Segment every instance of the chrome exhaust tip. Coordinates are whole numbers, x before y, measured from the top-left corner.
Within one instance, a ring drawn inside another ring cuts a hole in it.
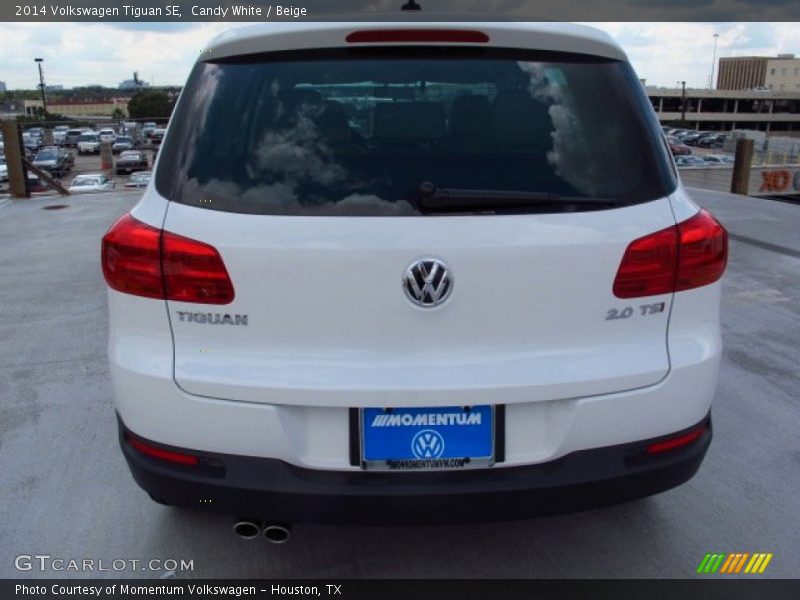
[[[236,535],[243,539],[254,539],[260,535],[262,528],[261,523],[257,521],[246,519],[238,519],[233,526],[233,530]]]
[[[282,544],[288,542],[291,536],[291,527],[287,524],[282,524],[270,523],[265,526],[263,530],[263,535],[270,543],[277,544]]]

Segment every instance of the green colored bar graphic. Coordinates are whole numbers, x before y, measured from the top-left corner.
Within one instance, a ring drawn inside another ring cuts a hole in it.
[[[712,555],[710,554],[706,554],[701,562],[698,567],[696,572],[701,573],[705,572],[705,568],[710,559]]]
[[[713,563],[709,562],[708,572],[713,574],[717,572],[727,554],[719,554],[715,555],[716,559]]]
[[[697,573],[716,573],[727,555],[725,554],[706,554],[697,569]]]

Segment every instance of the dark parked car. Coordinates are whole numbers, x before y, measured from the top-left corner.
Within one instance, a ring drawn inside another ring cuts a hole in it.
[[[146,156],[143,152],[137,151],[124,151],[119,157],[116,164],[116,173],[120,175],[125,174],[129,174],[134,172],[147,170],[149,167],[148,161]]]
[[[696,146],[698,141],[709,134],[709,132],[694,132],[680,138],[682,143],[691,146]]]
[[[34,158],[33,165],[47,171],[56,177],[61,177],[70,171],[74,164],[74,158],[70,152],[54,147],[46,147],[38,152]]]
[[[725,134],[711,134],[700,138],[697,142],[697,146],[709,148],[722,148],[724,143],[728,136]]]

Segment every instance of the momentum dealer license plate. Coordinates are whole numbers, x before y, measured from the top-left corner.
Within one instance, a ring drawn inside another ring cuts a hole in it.
[[[366,408],[361,411],[361,442],[363,465],[369,469],[412,470],[457,469],[491,465],[494,460],[494,411],[491,405],[468,407],[400,408]]]

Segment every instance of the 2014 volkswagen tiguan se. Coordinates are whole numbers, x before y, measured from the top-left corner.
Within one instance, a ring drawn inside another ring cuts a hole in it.
[[[150,185],[135,208],[110,228],[101,245],[111,318],[109,352],[121,446],[136,481],[157,501],[283,521],[392,522],[499,519],[577,509],[654,494],[685,482],[696,472],[711,440],[710,405],[715,392],[721,349],[718,309],[728,247],[725,229],[686,195],[651,107],[623,51],[602,32],[566,24],[406,23],[382,24],[313,23],[256,25],[224,34],[202,52],[178,101]]]

